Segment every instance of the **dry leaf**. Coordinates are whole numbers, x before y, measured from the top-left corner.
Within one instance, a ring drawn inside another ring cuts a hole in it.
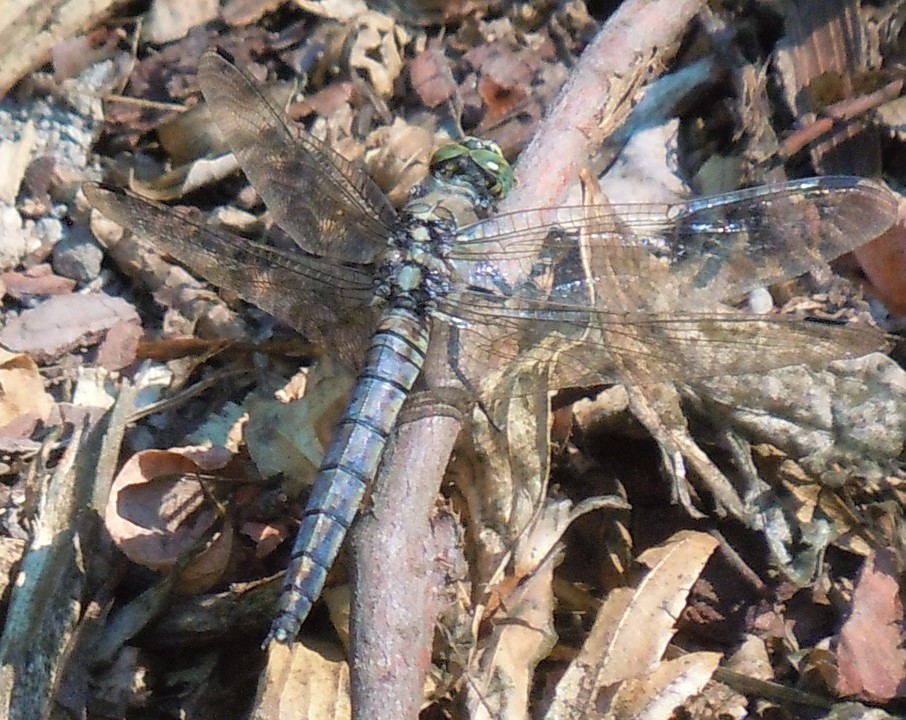
[[[17,317],[10,320],[0,333],[0,342],[8,349],[26,353],[40,360],[50,360],[79,345],[92,344],[117,323],[125,321],[140,324],[140,319],[134,307],[125,300],[101,293],[53,296],[35,308],[24,311]]]
[[[363,71],[368,77],[376,92],[383,98],[393,97],[394,82],[404,68],[401,50],[406,41],[406,35],[403,29],[386,16],[375,12],[369,11],[357,17],[358,28],[349,53],[349,64],[351,68]]]
[[[854,253],[866,275],[872,283],[873,288],[890,312],[906,318],[906,228],[902,220],[886,232],[871,242],[856,249]]]
[[[298,400],[287,402],[250,396],[244,404],[250,417],[244,430],[248,451],[261,474],[266,478],[281,473],[295,483],[311,479],[319,465],[335,424],[345,408],[354,379],[351,373],[327,358],[323,358],[309,375],[304,397]]]
[[[145,21],[142,26],[142,40],[155,44],[164,44],[184,37],[194,28],[217,18],[219,10],[219,0],[197,0],[193,3],[182,0],[155,0],[145,17]]]
[[[121,37],[117,32],[106,27],[102,27],[84,34],[66,37],[55,43],[51,51],[51,60],[54,72],[54,77],[59,83],[82,72],[90,65],[110,57],[115,51],[116,46]]]
[[[227,0],[221,11],[222,21],[233,27],[240,27],[252,24],[265,15],[277,9],[282,4],[282,0]]]
[[[349,22],[369,11],[366,3],[361,0],[295,0],[295,4],[304,10],[313,14],[341,22]]]
[[[20,136],[17,140],[7,140],[0,142],[0,166],[4,169],[0,186],[0,203],[10,206],[14,204],[27,167],[32,157],[32,153],[36,140],[36,133],[34,124],[30,119],[22,128]]]
[[[72,292],[76,284],[75,280],[54,274],[52,266],[46,263],[42,263],[21,271],[13,271],[0,274],[0,281],[5,287],[7,294],[18,300],[31,296],[64,295]]]
[[[751,716],[749,713],[750,707],[748,698],[739,691],[724,683],[713,680],[705,686],[699,695],[685,704],[685,709],[689,717],[698,718],[721,718],[721,720],[743,720]],[[739,648],[725,660],[724,667],[733,672],[750,678],[771,681],[775,676],[764,638],[748,635],[743,640]]]
[[[604,720],[670,720],[674,715],[675,709],[688,698],[697,696],[711,678],[722,657],[720,653],[698,652],[662,662],[648,675],[638,678],[631,678],[620,684],[613,696],[608,699],[608,712],[599,716]]]
[[[119,0],[24,0],[20,2],[3,4],[5,11],[0,19],[0,95],[5,95],[10,88],[30,71],[36,70],[48,61],[53,47],[57,42],[78,32],[86,26],[109,13]]]
[[[54,399],[44,390],[44,384],[34,360],[26,355],[11,353],[0,348],[0,428],[24,415],[29,415],[46,421],[54,405]]]
[[[413,58],[409,65],[410,83],[424,105],[429,108],[435,108],[452,99],[458,90],[449,65],[440,47],[435,44]]]
[[[436,142],[435,135],[429,130],[421,126],[411,125],[400,118],[395,118],[392,125],[379,128],[370,134],[366,141],[365,163],[370,175],[388,196],[393,204],[397,206],[405,202],[414,186],[425,179],[428,173],[428,165]]]
[[[238,165],[232,153],[211,159],[203,158],[185,165],[181,165],[149,182],[143,182],[133,179],[130,185],[131,189],[146,198],[159,201],[168,201],[178,199],[193,191],[219,181],[237,170]]]
[[[573,518],[570,512],[572,503],[549,501],[539,515],[538,522],[520,538],[514,551],[514,560],[518,567],[514,577],[508,577],[493,589],[492,603],[488,608],[486,620],[491,623],[492,632],[481,644],[481,654],[477,669],[470,669],[470,680],[466,687],[469,717],[474,719],[525,718],[536,665],[548,654],[556,641],[553,625],[553,572],[558,559],[554,549]]]
[[[644,679],[657,669],[666,648],[675,631],[675,622],[685,604],[689,590],[718,543],[709,535],[690,531],[682,531],[663,544],[649,549],[638,558],[651,569],[636,587],[613,589],[602,606],[588,638],[576,659],[572,662],[558,684],[555,697],[545,717],[549,720],[598,716],[607,709],[600,704],[609,688],[630,679]],[[677,706],[685,697],[675,696]],[[704,658],[705,667],[710,664],[711,658]]]
[[[856,696],[864,700],[877,703],[903,697],[906,684],[906,624],[900,588],[901,570],[892,550],[881,550],[866,560],[853,593],[849,617],[841,630],[837,647],[838,679],[836,691],[844,696]]]
[[[334,644],[300,638],[290,647],[278,642],[268,645],[269,656],[265,672],[260,682],[252,716],[255,720],[294,720],[298,718],[308,718],[312,720],[346,720],[352,716],[349,694],[349,669],[342,648]]]
[[[115,544],[132,562],[159,571],[167,571],[199,542],[218,520],[196,476],[224,468],[233,456],[223,448],[181,448],[166,451],[150,450],[137,453],[127,461],[114,480],[105,512],[105,523]],[[232,541],[232,527],[227,523],[212,538],[208,546],[193,559],[180,576],[179,590],[189,593],[200,592],[218,582],[228,562]]]
[[[884,354],[874,353],[860,358],[835,362],[817,370],[799,366],[778,369],[759,375],[744,375],[696,381],[693,388],[710,413],[722,424],[728,424],[754,442],[764,442],[778,447],[812,473],[819,476],[842,468],[874,478],[883,476],[906,447],[906,371]]]
[[[97,363],[100,367],[113,371],[120,370],[132,364],[136,359],[136,355],[139,343],[144,333],[139,323],[128,321],[122,321],[113,325],[108,331],[98,350]]]

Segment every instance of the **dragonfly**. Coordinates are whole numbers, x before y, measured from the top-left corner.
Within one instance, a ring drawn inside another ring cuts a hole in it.
[[[437,149],[427,177],[398,212],[364,172],[317,138],[289,122],[258,84],[220,52],[210,51],[199,61],[198,82],[216,125],[277,224],[298,246],[289,251],[246,239],[129,192],[95,183],[85,183],[84,194],[97,210],[216,285],[227,288],[321,345],[334,357],[358,371],[357,386],[327,448],[302,516],[268,641],[292,643],[322,589],[346,533],[377,470],[403,404],[419,378],[432,333],[444,326],[458,341],[449,345],[451,365],[460,349],[496,370],[462,380],[479,398],[492,397],[522,372],[544,372],[549,389],[624,382],[651,383],[755,372],[796,364],[817,365],[866,354],[883,345],[883,333],[865,326],[813,322],[781,315],[757,316],[716,302],[740,297],[749,290],[807,272],[883,232],[896,220],[896,197],[881,184],[867,179],[838,176],[804,179],[667,205],[614,206],[602,203],[541,208],[495,215],[496,204],[513,185],[513,171],[496,144],[469,137]]]

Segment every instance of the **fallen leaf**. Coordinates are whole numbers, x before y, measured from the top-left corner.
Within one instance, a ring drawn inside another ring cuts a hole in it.
[[[324,357],[309,375],[304,397],[287,402],[250,396],[244,405],[250,416],[244,432],[248,451],[260,473],[266,478],[281,473],[295,484],[312,478],[320,463],[336,422],[346,405],[354,379],[352,374]]]
[[[56,295],[63,295],[71,293],[76,284],[75,280],[54,274],[52,267],[45,262],[22,271],[11,271],[0,274],[0,280],[6,288],[6,294],[18,300],[31,296]]]
[[[109,370],[120,370],[135,362],[139,342],[143,336],[143,330],[139,323],[130,321],[120,321],[113,325],[108,331],[98,350],[97,361],[98,365]]]
[[[866,559],[853,592],[849,616],[841,629],[836,651],[839,674],[836,689],[841,696],[855,696],[870,702],[878,703],[904,697],[906,686],[906,625],[899,583],[901,574],[892,550],[883,549]]]
[[[227,154],[211,159],[204,158],[177,167],[148,182],[143,182],[133,179],[129,187],[144,198],[160,201],[176,200],[195,190],[212,184],[228,176],[237,169],[238,165],[233,155]]]
[[[266,557],[287,539],[287,533],[272,525],[262,523],[250,522],[244,522],[240,528],[240,532],[248,537],[256,544],[255,555],[258,558]]]
[[[463,59],[478,72],[477,91],[487,109],[487,116],[482,120],[486,124],[495,124],[500,122],[516,109],[525,99],[539,65],[543,53],[537,48],[519,50],[513,47],[510,40],[502,39],[478,47],[466,53]]]
[[[103,26],[85,34],[63,37],[52,46],[51,57],[54,73],[54,78],[59,82],[77,75],[90,65],[111,56],[114,52],[117,44],[121,37],[114,29]]]
[[[44,384],[34,360],[26,355],[10,353],[0,348],[0,429],[23,415],[33,416],[41,420],[47,420],[54,405],[54,399],[44,390]]]
[[[222,20],[231,27],[240,27],[252,24],[266,14],[275,10],[282,4],[282,0],[228,0],[221,9]]]
[[[424,105],[429,108],[435,108],[453,98],[457,91],[457,86],[448,63],[440,48],[434,44],[414,58],[409,64],[410,83]]]
[[[296,4],[304,10],[313,14],[341,22],[348,22],[367,12],[368,8],[364,0],[296,0]]]
[[[434,148],[437,144],[433,133],[425,128],[407,123],[399,118],[395,118],[392,125],[379,128],[370,134],[366,141],[365,163],[371,176],[388,196],[394,205],[404,203],[413,187],[424,180],[428,173],[428,165]]]
[[[28,121],[23,126],[19,137],[14,140],[5,140],[0,143],[0,166],[4,169],[0,186],[0,203],[10,206],[14,204],[27,167],[30,161],[37,138],[35,127],[33,121]]]
[[[233,456],[223,448],[179,448],[168,450],[148,450],[137,453],[127,461],[114,480],[105,512],[105,523],[115,544],[131,561],[163,573],[173,567],[217,523],[217,514],[208,501],[199,481],[195,476],[224,468]],[[181,574],[178,589],[187,593],[201,592],[218,582],[227,565],[232,544],[232,525],[224,523],[222,529],[214,534],[209,543],[191,562]]]
[[[906,316],[906,228],[902,219],[878,238],[854,250],[855,255],[877,294],[891,312],[902,317]]]
[[[841,468],[875,478],[883,476],[903,451],[906,440],[906,372],[891,358],[881,353],[872,353],[859,358],[838,361],[819,369],[796,366],[777,369],[758,375],[744,375],[703,380],[690,384],[716,422],[729,427],[754,442],[768,443],[782,450],[810,472],[820,477]]]
[[[648,565],[650,570],[635,587],[612,590],[600,609],[586,642],[557,685],[556,694],[545,717],[549,720],[600,716],[609,709],[602,700],[622,697],[615,686],[629,680],[637,681],[650,676],[657,671],[663,654],[676,629],[675,625],[692,585],[717,545],[715,539],[705,533],[681,531],[663,544],[646,550],[638,559],[640,563]],[[716,666],[712,657],[693,662],[696,669]],[[682,692],[672,697],[673,707],[678,706],[688,695]],[[702,678],[696,674],[696,679],[684,687],[691,692]]]
[[[351,68],[362,71],[366,74],[375,90],[383,98],[393,97],[394,82],[404,68],[401,51],[406,42],[406,34],[402,27],[394,23],[389,17],[369,10],[356,18],[357,27],[349,54],[349,64]]]
[[[269,644],[266,671],[261,678],[252,716],[277,720],[289,720],[302,717],[320,720],[346,720],[352,717],[349,690],[349,669],[343,650],[339,645],[299,637],[291,646],[275,642]]]
[[[0,343],[10,350],[26,353],[39,360],[45,361],[55,358],[77,346],[92,344],[117,323],[125,321],[140,324],[140,319],[134,307],[125,300],[100,293],[53,296],[36,307],[25,311],[9,321],[0,333]]]
[[[155,44],[165,44],[184,37],[194,28],[205,24],[217,17],[219,10],[219,0],[203,0],[196,2],[185,2],[181,0],[154,0],[142,26],[142,40]]]
[[[334,82],[323,89],[289,105],[287,109],[287,116],[294,120],[299,121],[313,114],[325,117],[330,117],[352,103],[356,93],[354,84],[350,81]]]
[[[608,699],[609,712],[601,715],[601,719],[640,720],[668,720],[674,716],[674,711],[685,699],[697,696],[711,678],[723,655],[713,652],[695,652],[675,659],[662,662],[650,673],[640,678],[631,678],[621,684],[612,697]]]

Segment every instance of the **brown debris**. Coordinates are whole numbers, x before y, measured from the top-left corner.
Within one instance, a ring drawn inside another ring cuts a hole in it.
[[[453,99],[457,92],[457,87],[449,66],[443,54],[442,50],[435,45],[428,48],[414,58],[409,64],[409,76],[412,87],[426,107],[433,109]]]
[[[167,451],[147,451],[134,455],[123,467],[114,480],[105,512],[105,524],[114,543],[132,562],[159,571],[170,570],[185,555],[194,549],[195,555],[191,563],[181,569],[177,587],[182,593],[200,593],[217,584],[226,569],[232,545],[233,531],[230,523],[224,523],[199,553],[197,545],[218,521],[215,509],[206,500],[204,479],[196,477],[222,470],[231,457],[221,449],[208,450],[180,448]]]
[[[865,83],[859,80],[878,67],[880,59],[876,51],[877,39],[873,39],[859,3],[852,0],[832,0],[807,9],[793,4],[785,7],[786,38],[775,56],[787,99],[800,123],[806,123],[816,115],[828,118],[829,123],[812,125],[813,131],[808,139],[789,140],[783,150],[788,158],[797,150],[793,142],[811,142],[810,151],[817,170],[829,173],[849,173],[865,176],[875,175],[880,165],[880,147],[875,129],[860,120],[859,116],[872,106],[870,96],[858,104],[848,101],[841,107],[826,99],[831,88],[830,98],[839,99],[865,94],[857,88]],[[892,98],[900,93],[894,90]],[[876,98],[875,104],[884,101]]]
[[[889,550],[881,550],[867,558],[854,588],[848,617],[840,631],[836,651],[837,669],[836,692],[845,697],[855,696],[868,702],[881,703],[896,698],[902,699],[906,690],[906,650],[904,646],[906,627],[899,579],[903,572],[902,558],[898,558]]]
[[[0,279],[5,289],[5,293],[11,297],[21,300],[28,296],[57,295],[68,295],[74,290],[76,284],[74,280],[54,274],[51,265],[43,263],[31,267],[21,272],[12,271],[0,274]]]
[[[25,311],[6,325],[0,333],[0,341],[7,348],[45,360],[55,358],[78,346],[90,345],[96,342],[109,330],[120,322],[141,322],[133,306],[121,299],[97,293],[88,295],[58,295],[51,297],[33,309]]]
[[[224,22],[233,27],[247,26],[252,24],[267,14],[276,10],[281,5],[281,0],[228,0],[221,9],[221,17]]]
[[[60,157],[31,118],[0,134],[4,239],[20,246],[5,266],[0,344],[18,351],[0,359],[0,561],[7,614],[0,659],[19,674],[13,686],[0,682],[0,697],[13,718],[46,716],[51,705],[72,715],[358,718],[801,717],[803,704],[845,713],[847,698],[893,709],[903,695],[902,540],[906,411],[902,348],[816,369],[802,367],[723,378],[684,377],[681,386],[624,374],[628,386],[572,388],[547,405],[547,366],[505,376],[510,388],[470,414],[461,396],[413,397],[352,535],[351,560],[338,562],[296,645],[260,652],[305,494],[353,377],[321,360],[315,372],[296,373],[313,348],[227,286],[216,290],[86,207],[77,183],[97,179],[163,202],[194,206],[184,217],[299,254],[237,167],[197,91],[197,59],[208,47],[223,47],[291,118],[368,172],[395,207],[407,202],[435,148],[460,130],[497,141],[520,168],[505,210],[563,204],[585,169],[609,165],[632,201],[661,184],[718,192],[816,170],[871,175],[901,186],[903,129],[894,4],[835,0],[814,8],[697,2],[539,3],[321,0],[154,3],[152,14],[113,16],[110,4],[57,0],[0,22],[2,88],[21,81],[10,104],[64,97],[61,84],[108,64],[104,128],[79,128],[96,138],[92,165]],[[870,304],[843,281],[820,274],[749,298],[767,314],[803,309],[823,322],[867,322]],[[38,232],[47,220],[84,227],[88,216],[107,260],[100,275],[78,286],[51,271],[52,239]],[[902,223],[856,254],[890,313],[906,313]],[[690,286],[674,287],[665,259],[655,251],[639,263],[624,315],[697,297]],[[744,329],[734,336],[747,368],[758,367],[758,347]],[[351,343],[341,329],[314,337],[327,353]],[[687,343],[688,367],[707,366],[709,348]],[[36,21],[53,12],[78,14],[57,26]],[[424,384],[444,387],[450,379],[431,366]],[[598,244],[581,261],[603,273]],[[892,338],[873,332],[860,337],[879,346]],[[790,238],[805,255],[807,231]],[[465,350],[459,372],[476,375]],[[505,341],[478,349],[497,357]],[[106,528],[91,513],[107,507]],[[719,273],[722,239],[713,236]]]

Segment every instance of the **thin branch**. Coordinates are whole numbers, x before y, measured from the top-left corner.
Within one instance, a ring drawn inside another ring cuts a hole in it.
[[[828,106],[819,118],[787,137],[780,146],[777,156],[782,160],[792,157],[810,143],[887,102],[900,96],[904,86],[904,79],[898,78],[874,92],[847,99]]]

